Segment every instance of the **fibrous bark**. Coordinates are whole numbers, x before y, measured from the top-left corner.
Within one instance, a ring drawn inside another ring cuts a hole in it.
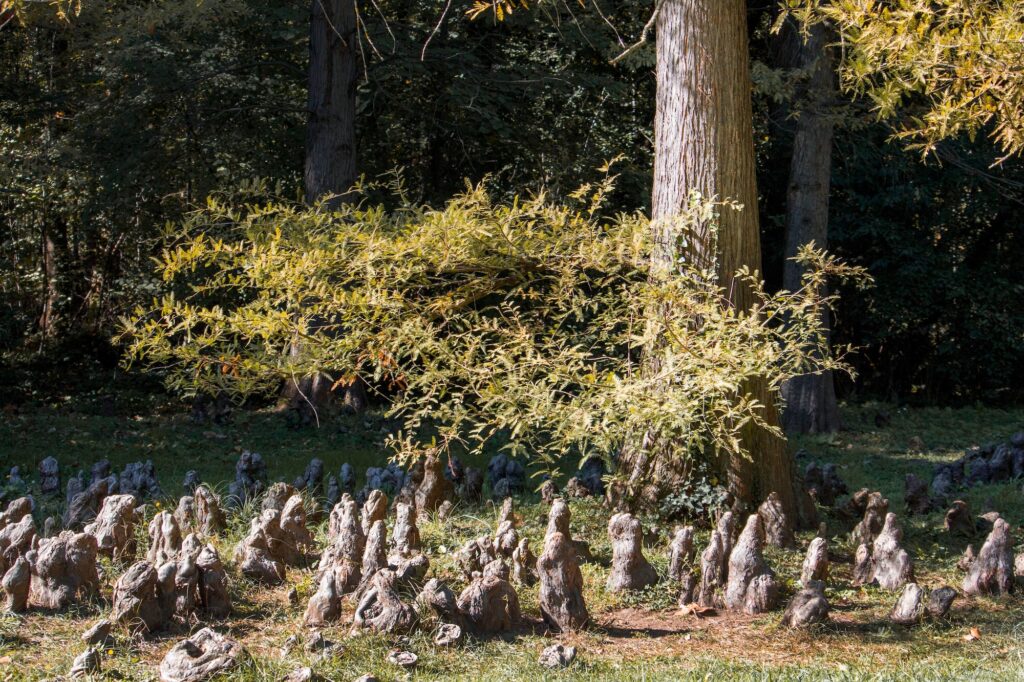
[[[3,575],[0,584],[4,599],[4,610],[13,613],[23,612],[27,607],[30,590],[31,574],[31,568],[29,562],[23,557],[18,557]]]
[[[63,609],[73,603],[79,596],[96,591],[100,585],[96,562],[98,548],[95,538],[88,534],[65,531],[54,537],[41,540],[37,549],[27,555],[32,571],[29,602],[32,606],[48,609]]]
[[[794,529],[790,518],[787,516],[777,493],[772,492],[758,509],[758,513],[761,518],[765,531],[766,542],[770,545],[785,549],[789,549],[795,547]]]
[[[824,583],[818,580],[809,580],[801,590],[796,593],[787,606],[781,622],[785,626],[793,628],[804,627],[824,622],[828,619],[829,605],[824,592]]]
[[[238,545],[235,552],[235,561],[244,575],[256,581],[271,584],[278,584],[284,580],[287,560],[293,558],[291,549],[280,526],[280,514],[277,510],[269,509],[264,511],[251,521],[249,534]]]
[[[395,586],[395,573],[389,569],[382,569],[376,573],[369,588],[363,595],[356,608],[353,621],[354,629],[368,628],[377,632],[393,634],[403,634],[410,631],[416,623],[416,613],[412,607],[402,602]]]
[[[695,556],[695,550],[693,546],[693,527],[687,526],[676,529],[670,548],[670,557],[668,573],[668,577],[671,582],[680,582],[685,575],[690,573],[690,568],[693,564]]]
[[[923,610],[922,603],[924,596],[924,590],[915,583],[911,582],[905,585],[901,594],[889,616],[890,620],[900,625],[911,625],[917,623],[921,618]]]
[[[657,573],[644,556],[642,552],[642,543],[643,535],[640,521],[627,512],[613,515],[609,523],[608,532],[612,545],[613,554],[611,571],[608,580],[608,589],[612,591],[635,590],[642,589],[657,582],[658,578]]]
[[[829,572],[828,541],[822,537],[816,537],[810,542],[802,567],[800,582],[806,587],[812,580],[824,582],[828,579]]]
[[[387,497],[383,491],[377,489],[370,491],[364,504],[362,510],[362,517],[361,521],[363,534],[366,534],[375,521],[386,519],[387,514],[388,502]]]
[[[513,509],[513,502],[511,497],[507,497],[503,502],[494,539],[494,547],[499,554],[506,557],[510,557],[518,544],[518,534],[516,530],[516,521]]]
[[[888,512],[889,502],[878,492],[871,492],[867,498],[863,519],[857,524],[852,533],[852,544],[864,544],[871,546],[877,536],[881,531]]]
[[[727,304],[746,312],[753,303],[750,289],[734,276],[743,267],[760,270],[761,252],[757,205],[746,4],[740,0],[665,0],[657,13],[655,149],[651,228],[654,246],[650,269],[653,277],[673,277],[681,259],[708,268],[717,266],[717,281],[730,296]],[[794,462],[782,439],[751,422],[742,431],[743,448],[758,455],[748,459],[737,452],[719,463],[731,494],[744,506],[773,490],[778,492],[785,512],[795,519],[798,507]],[[650,447],[626,448],[619,462],[627,480],[626,492],[639,502],[656,505],[666,492],[676,490],[687,473],[683,459],[666,455],[674,450],[653,438]],[[728,199],[746,206],[745,210],[724,209],[714,224],[718,227],[713,240],[709,226],[693,235],[679,235],[679,216],[695,193],[706,199]],[[754,379],[743,389],[765,407],[760,417],[770,425],[778,422],[774,399],[764,381]],[[657,365],[657,347],[648,359]],[[680,254],[680,244],[690,247]]]
[[[245,651],[241,644],[208,628],[204,628],[190,637],[176,644],[166,655],[160,665],[160,682],[199,682],[227,672],[239,664],[245,655]]]
[[[749,614],[763,613],[774,608],[778,599],[779,586],[774,573],[768,566],[763,557],[764,532],[760,515],[754,514],[749,517],[745,527],[730,555],[727,581],[724,600],[727,607],[734,609],[740,609]]]
[[[496,576],[475,577],[459,596],[457,602],[459,610],[464,616],[469,627],[479,634],[490,634],[511,629],[521,621],[521,612],[517,593],[510,583]]]
[[[539,596],[541,612],[545,622],[552,627],[559,630],[575,630],[585,627],[590,620],[583,594],[583,577],[577,561],[576,550],[569,536],[558,529],[559,523],[552,523],[545,538],[544,549],[536,564],[536,568],[540,583]],[[552,514],[556,513],[553,507]]]
[[[955,500],[945,514],[944,519],[944,529],[952,534],[968,537],[973,537],[976,531],[976,525],[967,502],[962,500]]]
[[[517,585],[528,586],[533,585],[536,581],[536,576],[534,572],[534,567],[536,560],[529,546],[529,540],[523,537],[519,542],[512,554],[512,582]]]
[[[699,604],[704,607],[716,607],[718,600],[717,591],[726,585],[728,555],[725,554],[721,532],[716,530],[711,533],[708,546],[701,554],[701,585],[699,595]]]
[[[889,513],[886,517],[882,530],[875,539],[872,554],[873,574],[874,578],[883,589],[896,590],[913,581],[914,577],[912,561],[909,555],[900,544],[902,540],[902,531],[897,522],[895,514]]]
[[[182,538],[180,528],[174,515],[168,511],[163,511],[156,515],[150,522],[148,529],[150,544],[146,557],[150,564],[154,566],[160,566],[176,557],[182,546]]]
[[[136,523],[135,498],[131,495],[113,495],[105,498],[95,521],[85,526],[85,531],[96,538],[99,553],[117,560],[130,559],[135,556],[136,548],[135,527]]]
[[[423,464],[424,470],[423,478],[416,490],[415,497],[415,507],[419,513],[434,512],[443,501],[450,500],[454,494],[454,485],[445,475],[445,463],[438,456],[431,454],[426,457]]]
[[[404,503],[398,503],[396,507],[396,518],[392,534],[391,553],[392,561],[396,562],[404,558],[408,558],[420,550],[421,545],[420,536],[416,520],[417,514],[412,504]]]
[[[1014,586],[1014,559],[1009,524],[1000,517],[995,522],[983,546],[969,568],[963,584],[963,591],[969,595],[1000,595],[1012,593]]]

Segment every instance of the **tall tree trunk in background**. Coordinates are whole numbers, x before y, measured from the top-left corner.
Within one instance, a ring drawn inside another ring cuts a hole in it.
[[[657,20],[657,96],[652,217],[658,245],[651,268],[669,268],[677,254],[671,220],[686,206],[690,192],[697,191],[705,198],[730,199],[743,204],[743,210],[723,210],[718,227],[717,254],[720,283],[731,292],[733,306],[746,309],[752,303],[750,291],[733,283],[734,273],[744,265],[759,268],[761,262],[745,0],[665,0]],[[797,517],[798,492],[794,483],[795,464],[783,441],[760,429],[750,428],[743,433],[744,444],[753,460],[735,457],[720,463],[737,504],[750,508],[771,492],[777,492],[788,512]],[[631,491],[652,502],[675,488],[685,473],[672,458],[653,456],[648,448],[623,451],[622,463],[630,480]],[[777,423],[776,403],[763,383],[754,381],[748,389],[766,406],[766,419]]]
[[[356,18],[354,0],[312,0],[310,38],[310,58],[308,76],[308,116],[305,167],[306,201],[311,203],[325,195],[338,195],[332,201],[335,206],[343,201],[356,180],[356,141],[355,137],[357,53],[356,36]]]
[[[799,108],[795,110],[795,131],[786,202],[784,287],[792,291],[800,287],[803,268],[792,260],[802,246],[812,241],[820,248],[826,248],[828,221],[833,125],[830,109],[835,94],[835,75],[828,43],[827,28],[818,24],[804,37],[795,27],[787,26],[781,33],[781,60],[785,66],[801,69],[807,73],[806,83],[797,99]],[[781,389],[786,405],[783,414],[783,425],[788,433],[818,433],[839,431],[840,422],[832,372],[797,377],[786,382]],[[830,313],[825,309],[823,323],[827,330],[830,326]]]
[[[327,207],[336,207],[349,200],[350,192],[356,180],[356,137],[355,133],[357,69],[356,16],[354,0],[312,0],[310,24],[308,86],[308,113],[304,177],[306,202],[311,204],[328,195]],[[325,373],[320,373],[286,383],[282,394],[303,424],[319,423],[318,411],[331,401],[335,378]],[[359,378],[345,389],[345,404],[356,411],[364,410],[367,401],[365,386]],[[291,347],[291,355],[298,356],[302,351],[297,340]]]

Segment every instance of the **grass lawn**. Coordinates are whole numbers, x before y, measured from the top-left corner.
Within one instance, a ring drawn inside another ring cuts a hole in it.
[[[400,643],[420,656],[414,679],[534,680],[549,679],[628,680],[727,679],[859,680],[898,679],[1024,680],[1024,601],[1018,596],[1000,599],[958,599],[947,622],[905,627],[891,625],[886,617],[897,596],[877,589],[850,587],[849,524],[828,519],[834,565],[827,592],[832,608],[831,624],[799,633],[780,628],[781,611],[754,617],[728,613],[702,619],[676,611],[674,590],[663,584],[630,596],[609,593],[604,587],[610,551],[606,531],[608,513],[594,500],[573,501],[573,536],[590,541],[597,561],[584,565],[585,595],[596,625],[589,631],[557,639],[578,645],[578,660],[568,669],[553,674],[537,665],[537,654],[554,639],[539,622],[536,587],[519,590],[528,624],[509,637],[480,641],[449,651],[434,648],[428,631]],[[237,413],[228,426],[195,426],[178,408],[146,404],[130,415],[104,416],[64,408],[0,414],[0,464],[18,465],[34,479],[36,463],[50,454],[60,459],[63,474],[106,457],[116,466],[143,458],[153,460],[167,496],[159,505],[174,505],[184,473],[193,468],[220,489],[233,476],[234,461],[244,448],[264,455],[272,478],[294,479],[312,456],[320,457],[334,473],[347,460],[359,470],[384,463],[383,420],[375,415],[343,418],[317,430],[290,430],[278,415],[263,412]],[[930,588],[963,581],[954,564],[967,543],[951,540],[942,530],[942,513],[908,518],[902,504],[904,476],[911,471],[928,479],[934,462],[956,458],[969,446],[1002,439],[1024,428],[1024,412],[987,409],[897,409],[867,404],[844,409],[845,430],[832,438],[807,438],[793,444],[820,460],[835,462],[852,491],[862,486],[882,491],[900,518],[920,585]],[[310,568],[289,570],[288,584],[275,588],[258,587],[235,575],[231,587],[235,614],[214,627],[241,640],[252,656],[230,679],[277,680],[302,663],[330,680],[348,680],[370,672],[385,681],[407,675],[385,662],[394,639],[370,635],[348,639],[345,625],[325,629],[326,637],[341,644],[341,653],[322,660],[299,646],[286,656],[280,651],[289,635],[303,632],[302,613],[312,589]],[[106,587],[99,598],[63,614],[0,615],[0,680],[43,679],[65,674],[83,648],[79,633],[109,610],[110,586],[124,567],[104,563]],[[450,553],[468,539],[494,529],[498,510],[491,505],[459,508],[450,519],[422,524],[421,530],[434,575],[448,579],[456,591],[463,586]],[[143,641],[121,632],[102,660],[109,679],[153,680],[162,654],[197,623]],[[976,514],[995,508],[1017,529],[1024,520],[1024,499],[1018,483],[977,487],[964,493]],[[540,552],[546,509],[534,496],[518,500],[520,530]],[[799,571],[803,552],[769,551],[768,559],[792,593]],[[654,537],[645,552],[661,573],[666,570],[669,527],[643,519]],[[227,560],[248,521],[236,516],[228,533],[215,541]],[[891,411],[891,423],[878,429],[874,418],[880,407]],[[292,584],[299,590],[300,604],[292,607],[285,595]],[[702,549],[707,532],[700,532],[697,543]],[[964,639],[976,627],[981,638]],[[813,534],[800,534],[803,548]]]

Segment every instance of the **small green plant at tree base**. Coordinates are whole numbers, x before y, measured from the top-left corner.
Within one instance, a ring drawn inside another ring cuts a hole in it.
[[[713,275],[714,263],[699,268],[686,262],[652,272],[650,222],[640,214],[602,215],[601,205],[615,178],[609,177],[574,194],[578,206],[554,205],[542,194],[495,206],[483,186],[471,187],[439,209],[407,203],[396,185],[398,206],[390,210],[364,201],[333,210],[281,200],[241,204],[229,198],[211,200],[171,234],[156,267],[168,290],[154,305],[121,320],[129,360],[162,372],[169,387],[183,393],[224,392],[236,398],[276,394],[283,383],[326,373],[337,387],[360,377],[377,391],[401,426],[388,441],[399,461],[453,449],[478,453],[491,444],[547,468],[595,454],[610,459],[637,433],[674,446],[665,456],[708,458],[743,453],[738,432],[751,420],[779,433],[762,419],[762,405],[744,390],[751,377],[763,377],[774,390],[795,374],[845,369],[843,348],[830,350],[820,311],[835,299],[823,293],[828,277],[864,279],[863,273],[808,245],[798,256],[807,267],[800,290],[767,294],[757,272],[740,271],[737,282],[754,292],[755,307],[736,311]],[[696,197],[670,228],[681,243],[712,231],[720,211],[738,208]],[[644,359],[656,348],[658,363]]]

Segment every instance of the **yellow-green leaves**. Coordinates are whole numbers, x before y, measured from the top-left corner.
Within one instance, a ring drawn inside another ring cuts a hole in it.
[[[760,420],[762,406],[744,392],[749,378],[764,377],[773,388],[794,374],[844,368],[841,353],[831,356],[819,309],[833,300],[821,295],[827,276],[857,277],[861,275],[808,246],[799,256],[808,271],[799,291],[767,294],[756,272],[739,273],[757,295],[757,314],[733,309],[712,277],[684,262],[651,278],[652,225],[638,214],[602,219],[591,201],[608,190],[606,185],[581,191],[579,208],[552,204],[541,195],[496,206],[479,186],[451,200],[441,209],[411,206],[395,211],[349,204],[335,212],[286,203],[228,208],[229,202],[213,202],[192,216],[159,258],[157,269],[171,291],[122,324],[131,359],[163,371],[171,388],[182,391],[225,391],[235,397],[274,392],[285,379],[324,371],[341,383],[359,374],[387,400],[404,427],[389,443],[401,458],[456,446],[476,451],[495,441],[512,454],[552,463],[563,457],[615,453],[631,433],[661,434],[655,441],[684,443],[677,456],[716,451],[742,453],[738,430],[747,422]],[[691,231],[713,232],[717,213],[735,207],[695,199],[671,227],[681,240]],[[657,348],[657,367],[643,366],[646,351]],[[302,354],[289,352],[299,340]]]
[[[1024,2],[1013,0],[786,0],[784,16],[792,16],[806,25],[825,21],[836,30],[842,82],[847,90],[871,98],[881,116],[901,118],[901,136],[910,139],[912,146],[928,153],[943,138],[989,130],[1008,157],[1024,149]]]

